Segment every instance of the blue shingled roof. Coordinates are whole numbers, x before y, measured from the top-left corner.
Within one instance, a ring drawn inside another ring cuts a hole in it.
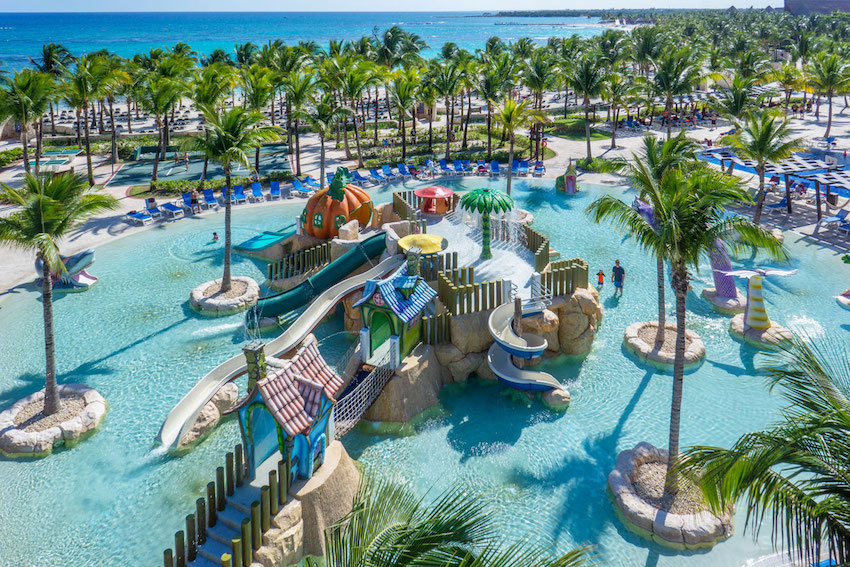
[[[359,306],[372,298],[376,291],[380,293],[386,305],[404,322],[408,323],[422,311],[429,302],[437,296],[437,292],[426,283],[420,276],[408,276],[406,263],[395,273],[383,280],[368,280],[365,285],[363,296],[353,307]],[[405,298],[401,290],[415,289],[409,298]]]

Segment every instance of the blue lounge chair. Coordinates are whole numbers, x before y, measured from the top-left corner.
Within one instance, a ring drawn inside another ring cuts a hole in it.
[[[158,217],[162,216],[162,211],[160,211],[154,198],[149,198],[145,200],[146,212],[149,215],[153,217]]]
[[[285,186],[279,189],[280,193],[280,194],[283,199],[288,199],[292,197],[291,191],[292,187],[288,185]]]
[[[403,163],[398,163],[397,166],[396,166],[400,176],[403,178],[410,178],[414,176],[408,171],[407,166]]]
[[[465,174],[471,174],[473,173],[473,169],[471,164],[471,160],[462,160],[461,162]]]
[[[500,176],[501,173],[499,164],[497,160],[493,160],[491,161],[490,172],[490,176]]]
[[[519,161],[517,160],[513,160],[511,167],[511,171],[512,175],[518,175],[519,171]]]
[[[846,236],[850,235],[850,223],[845,221],[843,221],[838,225],[837,230],[840,230],[844,232]]]
[[[377,183],[382,183],[386,181],[386,179],[373,168],[373,169],[368,170],[370,171],[370,177]]]
[[[256,202],[265,200],[265,196],[262,191],[260,183],[254,182],[251,186],[252,196],[251,194],[252,199]]]
[[[191,213],[194,209],[191,199],[191,193],[181,193],[182,201],[181,205],[184,209],[188,209]]]
[[[240,184],[233,187],[233,195],[237,203],[242,203],[247,202],[247,198],[244,192],[243,185]]]
[[[309,197],[314,192],[308,188],[304,187],[300,181],[297,178],[292,180],[292,191],[296,196],[301,197]]]
[[[440,159],[439,163],[440,171],[440,172],[444,174],[451,175],[455,172],[447,166],[446,161],[445,159]]]
[[[281,195],[280,182],[277,180],[270,182],[270,192],[268,196],[268,200],[280,199]]]
[[[145,225],[151,223],[153,219],[150,215],[141,212],[137,212],[128,212],[126,215],[127,218],[135,224],[141,225]]]
[[[219,204],[215,197],[213,189],[203,189],[203,203],[208,207]]]
[[[356,183],[361,185],[366,182],[370,182],[370,179],[365,177],[361,175],[359,171],[355,170],[353,172],[353,181]]]
[[[184,212],[182,208],[170,202],[160,205],[161,209],[172,218],[180,218],[184,216]]]
[[[840,209],[835,216],[826,217],[821,219],[820,223],[829,225],[834,224],[838,224],[844,222],[850,211],[846,209]]]
[[[541,177],[545,174],[546,170],[545,164],[541,161],[538,161],[535,165],[532,171],[532,175],[535,177]]]
[[[389,165],[382,165],[381,168],[383,176],[388,180],[392,180],[396,178],[398,176],[397,175],[393,173]]]
[[[779,203],[765,205],[765,208],[770,212],[775,212],[783,210],[787,211],[788,203],[787,197],[783,196]]]
[[[519,171],[519,175],[522,176],[527,176],[529,172],[529,161],[527,160],[522,160],[521,162],[520,160]]]
[[[310,176],[305,176],[304,181],[305,184],[310,187],[314,187],[319,188],[321,187],[321,183],[319,181],[315,180]]]
[[[457,159],[453,161],[453,167],[454,171],[457,175],[461,175],[461,176],[465,174],[465,169],[462,164],[461,160]]]

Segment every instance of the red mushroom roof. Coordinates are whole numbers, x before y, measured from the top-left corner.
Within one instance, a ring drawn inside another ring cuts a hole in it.
[[[453,196],[455,191],[442,186],[430,186],[428,187],[417,188],[414,192],[416,196],[429,199],[447,198]]]

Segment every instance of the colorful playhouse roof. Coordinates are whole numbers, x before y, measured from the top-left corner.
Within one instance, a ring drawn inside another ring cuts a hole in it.
[[[367,280],[362,298],[353,307],[357,307],[378,295],[380,299],[375,298],[377,303],[383,303],[388,307],[403,321],[407,323],[417,316],[438,293],[419,276],[408,276],[406,263],[394,274],[383,280]],[[400,291],[414,289],[408,298]]]
[[[257,383],[261,396],[277,422],[289,436],[308,431],[316,418],[321,405],[322,394],[334,401],[333,395],[343,386],[343,380],[329,368],[318,350],[314,335],[309,335],[283,368],[271,370],[266,378]]]

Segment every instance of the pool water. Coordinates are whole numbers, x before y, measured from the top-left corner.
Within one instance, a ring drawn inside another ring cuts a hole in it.
[[[101,279],[89,292],[57,297],[55,309],[59,382],[83,382],[100,390],[111,406],[101,431],[80,445],[35,462],[0,461],[0,539],[3,543],[0,565],[156,565],[228,449],[239,440],[234,421],[224,423],[192,453],[178,459],[152,453],[154,436],[168,411],[208,369],[238,352],[245,337],[241,315],[207,320],[186,307],[190,288],[221,275],[222,243],[211,243],[212,231],[223,231],[223,215],[215,214],[168,223],[99,247],[91,272]],[[418,424],[415,437],[375,437],[356,431],[344,439],[349,452],[379,474],[395,474],[423,493],[461,481],[483,492],[496,509],[506,537],[540,539],[564,550],[579,544],[595,544],[598,556],[609,565],[739,565],[770,550],[766,536],[757,543],[739,531],[709,553],[672,553],[627,533],[615,519],[605,494],[605,481],[618,452],[642,440],[666,446],[670,396],[670,377],[635,365],[621,350],[622,333],[628,323],[655,317],[655,263],[631,242],[606,226],[592,226],[582,211],[603,190],[632,199],[630,190],[589,186],[576,198],[555,193],[551,181],[517,180],[512,190],[519,205],[535,213],[535,228],[549,235],[553,246],[565,257],[585,257],[593,273],[620,258],[627,272],[624,298],[614,299],[608,285],[601,293],[606,315],[591,354],[583,360],[561,358],[546,361],[542,368],[563,380],[572,395],[572,405],[564,415],[548,412],[537,402],[521,401],[499,385],[471,383],[465,387],[449,387],[442,393],[443,415]],[[685,378],[682,443],[730,444],[742,433],[774,422],[779,402],[754,374],[755,351],[730,339],[727,318],[713,313],[697,294],[711,279],[707,263],[697,276],[689,306],[689,326],[701,334],[709,351],[706,363]],[[850,329],[845,313],[831,297],[847,288],[847,270],[835,253],[788,236],[788,245],[800,274],[766,281],[766,301],[773,320],[811,336],[843,334]],[[27,283],[0,297],[0,408],[41,387],[43,370],[41,307],[37,287]],[[291,224],[304,203],[287,203],[270,207],[238,206],[234,211],[234,242]],[[343,333],[340,313],[317,328],[325,356],[334,363],[355,339]],[[234,254],[234,274],[263,278],[262,265]],[[440,182],[456,190],[502,183],[473,178]],[[376,202],[388,201],[394,185],[370,190]]]

